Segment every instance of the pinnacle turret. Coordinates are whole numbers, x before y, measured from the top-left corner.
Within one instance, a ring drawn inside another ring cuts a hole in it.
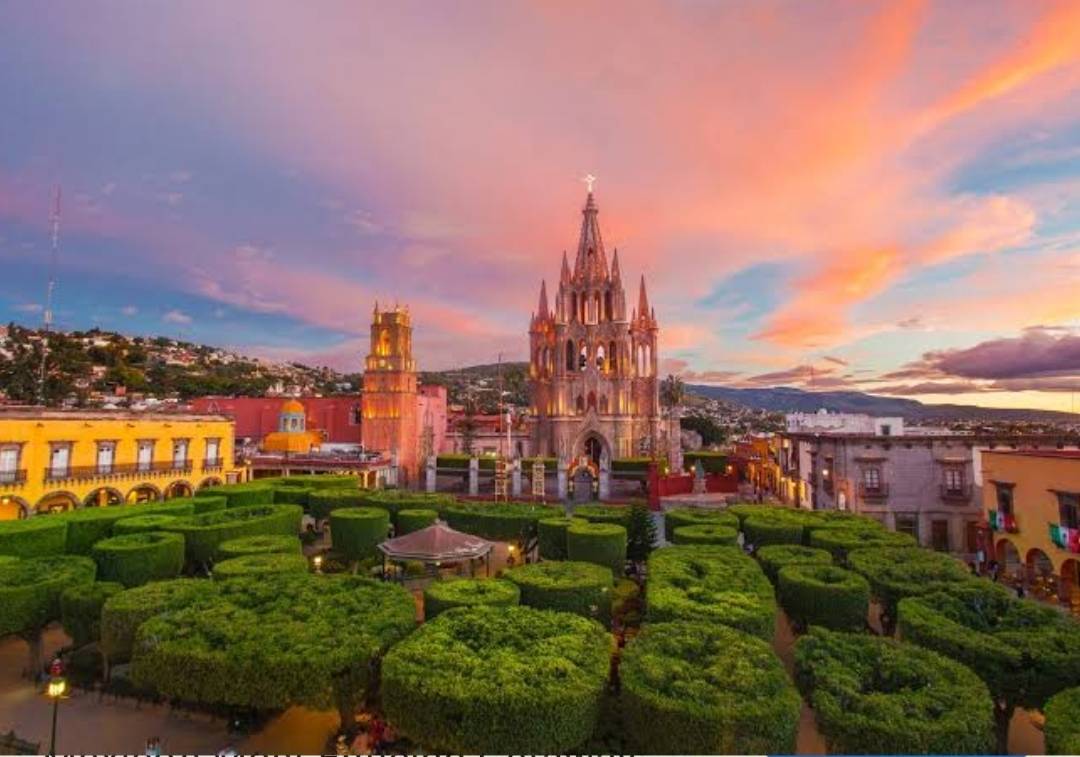
[[[642,317],[648,317],[651,311],[648,301],[644,276],[643,273],[640,280],[639,299],[637,310],[638,315]]]
[[[575,279],[583,278],[595,281],[605,280],[608,276],[608,269],[605,251],[597,219],[598,211],[592,192],[589,192],[585,206],[582,212],[583,216],[578,249],[573,274]]]
[[[621,272],[619,264],[618,249],[615,247],[613,258],[610,277],[612,281],[617,282],[621,280]]]
[[[571,274],[565,249],[563,252],[562,265],[560,275],[560,283],[563,285],[569,284],[571,280]]]
[[[541,288],[540,290],[537,314],[537,319],[547,319],[549,316],[548,300],[546,290],[546,281],[542,280]]]

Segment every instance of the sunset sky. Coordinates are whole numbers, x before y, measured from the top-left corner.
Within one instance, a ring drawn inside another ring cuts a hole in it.
[[[57,326],[177,336],[265,357],[359,369],[374,301],[408,303],[414,313],[416,358],[427,369],[526,357],[528,324],[542,279],[557,283],[562,250],[574,248],[585,192],[580,176],[593,173],[606,247],[617,247],[625,280],[645,274],[660,324],[663,367],[690,380],[734,385],[848,388],[936,401],[1075,410],[1080,381],[1080,2],[1011,2],[479,2],[7,2],[0,6],[0,320],[39,325],[48,268],[50,187],[63,184],[63,236],[56,306]]]

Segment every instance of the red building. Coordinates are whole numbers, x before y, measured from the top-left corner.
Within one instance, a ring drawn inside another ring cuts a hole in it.
[[[191,405],[193,410],[200,413],[216,413],[232,417],[235,422],[235,435],[238,440],[259,444],[266,435],[277,430],[282,398],[278,397],[227,397],[209,396],[193,399]],[[320,432],[326,443],[348,443],[359,444],[361,440],[361,399],[357,394],[326,397],[302,397],[296,398],[304,407],[308,429]]]

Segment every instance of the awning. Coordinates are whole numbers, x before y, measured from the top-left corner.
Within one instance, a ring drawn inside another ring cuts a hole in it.
[[[478,537],[457,531],[438,521],[429,527],[383,542],[377,546],[388,558],[395,560],[412,560],[424,562],[457,562],[484,557],[493,549],[495,543]]]

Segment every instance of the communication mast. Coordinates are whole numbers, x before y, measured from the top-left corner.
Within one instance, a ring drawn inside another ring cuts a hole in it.
[[[47,359],[49,344],[49,336],[53,323],[52,302],[56,281],[61,213],[61,188],[58,184],[55,189],[51,218],[52,228],[52,241],[46,295],[43,312],[42,352],[39,379],[39,398],[42,405],[46,405],[46,387]]]

